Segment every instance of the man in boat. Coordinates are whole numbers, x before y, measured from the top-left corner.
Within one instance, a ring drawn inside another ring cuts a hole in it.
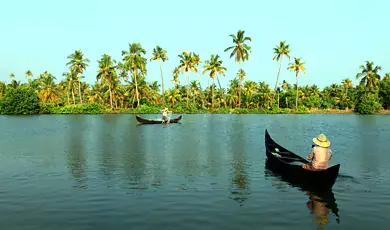
[[[328,168],[328,162],[331,158],[332,156],[332,152],[330,148],[329,148],[331,144],[330,142],[324,134],[320,134],[319,136],[313,138],[313,141],[314,145],[312,146],[312,150],[309,154],[307,158],[309,160],[311,160],[311,163],[302,165],[303,168],[309,170],[324,170]]]
[[[167,117],[168,113],[172,113],[172,111],[169,111],[168,108],[163,108],[165,109],[161,110],[162,114],[162,119],[164,124],[165,123],[168,121],[168,115]]]

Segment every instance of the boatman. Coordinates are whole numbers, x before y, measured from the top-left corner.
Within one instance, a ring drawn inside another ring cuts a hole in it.
[[[332,152],[330,148],[329,148],[331,144],[330,142],[324,134],[320,134],[319,136],[313,138],[313,140],[314,146],[313,144],[312,150],[309,154],[307,158],[309,160],[311,160],[311,163],[302,165],[303,168],[309,170],[324,170],[328,168],[328,162],[331,158],[332,156]]]
[[[167,115],[168,113],[172,113],[172,111],[169,111],[168,108],[163,108],[165,109],[161,110],[162,114],[162,117],[163,123],[166,123],[168,119]]]

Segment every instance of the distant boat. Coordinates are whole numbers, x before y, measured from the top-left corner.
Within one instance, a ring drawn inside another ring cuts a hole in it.
[[[267,130],[265,130],[265,139],[266,155],[268,159],[267,164],[269,168],[274,170],[281,174],[288,177],[293,180],[303,185],[313,188],[321,190],[328,190],[332,188],[336,181],[339,172],[340,164],[335,165],[325,170],[321,170],[315,171],[303,169],[301,165],[297,165],[296,163],[301,163],[306,164],[310,162],[281,146],[274,141],[270,136]]]
[[[163,120],[161,119],[146,119],[142,118],[137,115],[136,114],[136,119],[139,123],[144,124],[163,124]],[[167,120],[166,124],[173,123],[179,123],[182,118],[182,115],[181,115],[178,117],[173,119]]]

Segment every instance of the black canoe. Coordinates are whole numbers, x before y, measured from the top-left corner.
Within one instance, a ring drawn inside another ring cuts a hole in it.
[[[302,183],[299,183],[299,181],[292,177],[288,177],[288,175],[282,174],[277,173],[269,168],[268,163],[268,159],[265,168],[265,177],[274,180],[275,177],[278,180],[283,181],[289,184],[290,186],[298,188],[298,190],[306,194],[310,200],[310,202],[307,202],[308,208],[313,212],[312,208],[317,205],[331,210],[333,214],[338,218],[336,220],[338,224],[340,221],[338,212],[339,210],[337,205],[335,196],[332,189],[328,190],[324,190],[319,191],[311,189],[312,188],[302,186]],[[279,187],[280,183],[273,183],[273,186]],[[317,213],[312,213],[315,214]]]
[[[136,119],[139,123],[144,124],[161,124],[164,122],[160,119],[161,120],[157,119],[146,119],[142,118],[137,115],[136,114]],[[182,115],[179,116],[179,117],[172,119],[168,120],[167,123],[179,123],[182,118]]]
[[[288,177],[305,187],[309,187],[313,189],[328,190],[332,188],[336,181],[339,172],[340,164],[335,165],[325,170],[314,171],[303,169],[301,165],[296,165],[293,163],[310,163],[307,160],[297,155],[281,146],[274,141],[270,136],[267,130],[265,130],[265,143],[267,160],[267,164],[269,168]]]

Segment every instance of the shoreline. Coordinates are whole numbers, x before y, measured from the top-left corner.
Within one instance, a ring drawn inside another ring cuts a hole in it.
[[[201,114],[222,114],[249,115],[253,114],[272,115],[314,115],[318,114],[339,115],[390,115],[390,110],[382,110],[377,113],[371,114],[360,114],[350,109],[348,110],[326,109],[316,109],[304,111],[293,111],[295,110],[287,111],[258,110],[251,110],[243,109],[243,111],[235,111],[237,110],[227,111],[225,110],[221,111],[215,110],[214,112],[201,110],[197,111],[174,111],[174,109],[172,114],[178,115],[181,114],[194,114],[192,115]],[[162,113],[151,111],[142,111],[142,108],[137,111],[134,111],[138,109],[117,110],[110,111],[112,110],[107,109],[103,111],[76,111],[59,111],[47,113],[31,114],[32,115],[103,115],[108,114],[112,115],[117,114],[148,115],[149,114],[154,115],[158,115]]]

